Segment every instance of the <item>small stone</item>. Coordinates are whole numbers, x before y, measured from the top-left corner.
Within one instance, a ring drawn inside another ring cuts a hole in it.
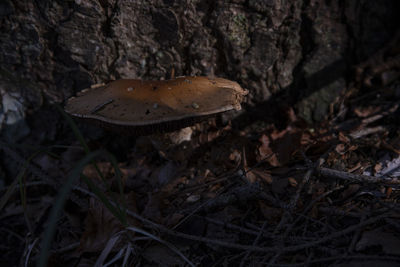
[[[128,86],[127,91],[129,91],[129,92],[134,90],[134,88],[133,87],[129,87]]]
[[[195,101],[194,103],[193,101],[192,106],[194,109],[198,109],[199,107],[199,106]]]
[[[154,103],[153,108],[156,109],[158,108],[158,103]]]
[[[190,196],[185,200],[190,203],[197,202],[199,199],[200,201],[200,196],[198,195],[192,195]]]

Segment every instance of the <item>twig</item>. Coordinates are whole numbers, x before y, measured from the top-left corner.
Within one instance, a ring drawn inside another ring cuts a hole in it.
[[[292,198],[289,205],[288,209],[286,209],[279,223],[275,229],[273,233],[274,234],[278,233],[281,229],[283,226],[288,220],[289,215],[292,213],[297,203],[300,196],[300,194],[304,187],[309,181],[316,168],[323,164],[323,159],[327,154],[328,156],[328,152],[326,152],[317,160],[316,164],[312,164],[311,160],[310,160],[306,157],[305,153],[302,153],[303,156],[308,165],[313,166],[306,173],[303,177],[302,181],[298,187],[296,191],[296,193]],[[268,267],[269,266],[275,262],[280,256],[283,252],[284,251],[279,251],[277,254],[272,257],[268,263]],[[283,248],[284,239],[280,244]],[[332,148],[332,147],[328,150],[329,152]],[[286,238],[285,234],[283,238]]]
[[[319,167],[318,169],[317,167],[317,172],[322,176],[329,178],[346,180],[354,182],[378,183],[398,184],[400,184],[400,180],[382,177],[369,176],[365,175],[359,175],[346,172],[332,169],[324,167]]]
[[[263,190],[254,184],[250,184],[245,186],[241,185],[233,189],[229,192],[222,194],[217,198],[210,202],[205,203],[208,205],[203,206],[201,210],[208,211],[228,206],[230,204],[239,202],[244,203],[250,200],[255,199],[259,200],[260,199],[265,200],[269,202],[276,207],[285,208],[288,206],[278,200],[262,191]]]
[[[377,127],[364,128],[354,131],[353,132],[349,134],[352,138],[357,139],[358,139],[367,135],[373,134],[375,133],[382,132],[386,130],[386,128],[381,126],[375,126]]]
[[[265,221],[257,236],[253,242],[253,246],[256,246],[260,239],[263,234],[262,234],[265,228],[265,227],[267,224]],[[246,261],[249,255],[250,255],[250,251],[247,251],[245,255],[242,259],[240,265],[240,267],[246,266],[245,265]]]
[[[348,249],[349,254],[350,253],[354,252],[354,249],[359,238],[361,234],[362,229],[360,228],[359,230],[358,228],[353,236],[352,240]],[[366,215],[365,215],[361,217],[361,222],[365,220],[366,219]]]
[[[326,197],[336,191],[344,188],[344,186],[338,186],[320,195],[316,198],[311,201],[303,211],[302,214],[302,215],[306,216],[305,215],[314,205],[316,203],[320,200]],[[285,237],[288,236],[291,230],[298,222],[302,217],[300,216],[298,216],[294,221],[286,230],[284,234]]]
[[[357,218],[362,218],[365,214],[366,213],[361,213],[342,210],[338,208],[330,207],[320,207],[319,210],[320,212],[330,214],[330,215],[343,216]],[[388,211],[388,209],[385,209],[385,211]],[[381,209],[380,212],[382,211]]]
[[[134,232],[137,232],[144,235],[149,237],[153,239],[166,246],[181,257],[185,262],[194,267],[195,265],[181,252],[175,246],[168,242],[163,240],[156,236],[148,232],[136,227],[132,226],[128,227],[127,226],[127,230]]]
[[[17,153],[17,152],[10,148],[10,145],[7,144],[1,141],[0,142],[0,149],[3,149],[7,154],[13,158],[13,160],[17,162],[22,166],[25,164],[27,166],[27,170],[33,175],[43,181],[49,185],[57,192],[62,185],[61,181],[63,180],[61,178],[57,178],[51,177],[44,172],[39,168],[30,162],[29,162]],[[87,207],[87,203],[86,202],[81,200],[75,193],[71,192],[70,197],[71,200],[77,204],[82,207]]]
[[[214,201],[214,199],[210,199],[206,201],[205,202],[200,204],[199,206],[194,209],[187,215],[178,223],[172,228],[175,229],[179,226],[181,225],[186,221],[192,216],[199,211]],[[217,196],[221,194],[222,192],[223,191],[228,189],[225,187],[223,188],[221,188],[221,190],[217,192]],[[232,183],[231,184],[232,186]]]
[[[161,231],[169,235],[170,235],[200,242],[210,243],[224,247],[243,250],[248,250],[258,252],[275,252],[279,251],[286,252],[291,252],[300,250],[312,247],[326,242],[330,240],[334,239],[352,232],[359,228],[376,222],[388,216],[387,214],[382,214],[373,218],[368,219],[356,225],[354,225],[343,230],[338,232],[336,232],[318,240],[310,242],[309,243],[296,246],[291,246],[282,248],[276,247],[260,247],[248,245],[235,244],[215,239],[206,238],[198,236],[195,236],[171,230],[162,225],[153,222],[149,220],[144,218],[136,213],[126,209],[127,214],[141,221],[159,229]],[[114,205],[116,204],[112,202]]]
[[[299,245],[295,246],[290,246],[282,248],[278,247],[260,247],[249,245],[244,245],[231,243],[223,241],[216,239],[207,238],[183,233],[171,230],[164,226],[151,221],[128,209],[125,209],[127,214],[132,217],[169,235],[180,237],[186,239],[200,242],[209,243],[220,246],[234,249],[254,251],[255,252],[292,252],[313,247],[352,232],[362,227],[376,222],[380,220],[389,216],[390,215],[384,214],[380,215],[366,220],[356,225],[347,228],[341,231],[336,232],[318,240],[313,241],[306,244]],[[86,192],[95,198],[98,196],[90,192]],[[114,201],[109,200],[112,205],[117,205]]]
[[[362,255],[357,255],[347,256],[343,257],[343,255],[324,258],[317,259],[309,261],[308,263],[312,264],[313,263],[319,263],[331,261],[341,261],[346,260],[344,261],[354,260],[358,260],[367,261],[365,260],[374,261],[374,260],[387,261],[400,262],[400,257],[390,256],[374,256],[366,255],[360,254]],[[301,263],[289,264],[274,264],[271,266],[280,267],[298,267],[305,266],[305,262]]]

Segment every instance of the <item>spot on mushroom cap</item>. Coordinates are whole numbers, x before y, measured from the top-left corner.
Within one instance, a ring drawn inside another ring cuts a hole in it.
[[[241,101],[248,91],[241,88],[238,83],[221,78],[197,77],[180,77],[172,80],[156,81],[146,81],[130,79],[124,79],[111,82],[107,85],[83,91],[76,97],[69,99],[65,107],[66,112],[73,116],[86,119],[96,120],[110,125],[129,127],[174,123],[178,125],[182,121],[182,128],[188,124],[183,121],[195,121],[215,114],[234,109],[239,110]]]

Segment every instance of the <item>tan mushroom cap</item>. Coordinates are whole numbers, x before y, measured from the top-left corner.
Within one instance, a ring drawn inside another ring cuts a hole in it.
[[[114,125],[120,125],[126,127],[152,125],[161,124],[171,122],[176,122],[204,117],[230,110],[240,110],[240,104],[248,91],[241,88],[238,83],[221,78],[197,77],[179,77],[175,79],[162,81],[146,81],[130,79],[124,79],[111,82],[107,85],[91,89],[85,89],[76,97],[69,99],[65,107],[66,112],[74,116],[81,118],[98,120],[102,122]]]

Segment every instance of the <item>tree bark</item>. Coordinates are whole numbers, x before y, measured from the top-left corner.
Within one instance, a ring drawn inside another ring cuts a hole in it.
[[[295,97],[299,114],[309,120],[319,120],[324,117],[330,104],[346,86],[348,71],[356,64],[365,60],[391,40],[399,24],[398,16],[399,0],[371,1],[367,0],[349,1],[331,1],[303,0],[295,1],[273,0],[189,1],[160,0],[138,1],[96,0],[55,1],[45,0],[3,0],[0,4],[0,90],[1,94],[0,125],[12,124],[24,118],[27,111],[35,111],[47,103],[62,102],[80,90],[92,84],[120,78],[132,78],[153,79],[168,78],[173,68],[176,75],[209,75],[213,74],[237,81],[250,91],[249,104],[264,101],[277,92],[286,90],[291,97]]]

